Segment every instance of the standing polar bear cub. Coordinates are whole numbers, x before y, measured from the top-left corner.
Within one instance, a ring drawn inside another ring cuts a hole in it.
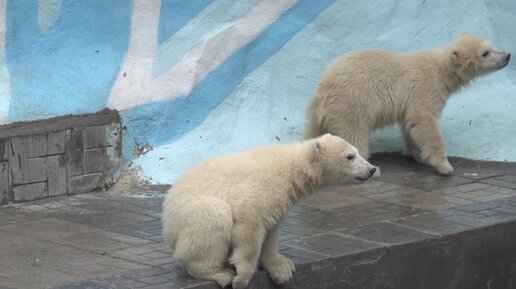
[[[316,93],[307,110],[308,123],[305,132],[305,138],[310,138],[327,133],[335,134],[347,140],[358,149],[360,154],[366,158],[369,156],[368,139],[370,131],[396,123],[400,123],[406,146],[404,154],[414,157],[418,162],[431,165],[441,174],[448,175],[454,171],[445,154],[444,143],[439,127],[439,118],[449,96],[476,77],[501,69],[508,64],[511,54],[497,50],[488,41],[478,37],[463,33],[456,41],[443,47],[407,53],[401,53],[379,50],[365,50],[346,54],[334,61],[323,75]]]
[[[179,180],[170,190],[163,204],[163,228],[165,240],[171,247],[178,263],[192,276],[196,278],[216,281],[222,288],[232,283],[233,288],[237,289],[246,287],[259,261],[275,283],[285,283],[291,278],[295,268],[292,262],[279,253],[278,237],[282,219],[288,208],[302,197],[313,192],[318,187],[340,183],[361,182],[378,175],[377,169],[359,155],[357,149],[339,137],[327,134],[318,138],[294,144],[269,146],[212,159],[195,166],[183,176]],[[236,274],[228,265],[235,265]]]

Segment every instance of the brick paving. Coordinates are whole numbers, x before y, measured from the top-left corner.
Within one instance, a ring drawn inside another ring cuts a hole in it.
[[[370,254],[379,258],[391,248],[458,234],[509,222],[516,222],[516,164],[475,162],[461,159],[451,159],[457,173],[451,177],[442,177],[435,174],[431,168],[419,165],[404,157],[388,154],[373,157],[372,162],[382,167],[382,177],[362,185],[326,188],[319,193],[304,200],[289,212],[281,234],[281,252],[293,260],[302,273],[308,265],[352,254]],[[0,207],[0,288],[146,288],[218,288],[214,283],[192,279],[184,274],[173,260],[170,249],[162,243],[160,213],[165,187],[152,190],[124,192],[108,192],[69,196]],[[261,272],[256,274],[251,283],[251,288],[268,288],[266,274]]]

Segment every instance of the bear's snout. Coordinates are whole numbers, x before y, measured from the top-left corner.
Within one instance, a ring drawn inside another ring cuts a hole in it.
[[[376,167],[372,167],[374,168],[370,169],[369,174],[370,172],[370,176],[374,175],[374,174],[376,171]]]
[[[511,57],[511,53],[508,53],[505,59],[508,63]]]
[[[373,166],[373,167],[365,171],[361,176],[356,177],[354,178],[360,181],[365,181],[369,179],[374,176],[377,171],[377,168]]]

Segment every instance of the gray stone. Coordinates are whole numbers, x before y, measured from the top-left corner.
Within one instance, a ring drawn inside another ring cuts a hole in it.
[[[28,157],[30,158],[43,156],[47,155],[48,147],[48,134],[40,134],[36,135],[28,136]]]
[[[47,179],[47,173],[46,169],[45,158],[40,157],[36,158],[28,159],[27,174],[27,179],[29,183],[46,181]]]
[[[68,154],[67,158],[69,170],[69,176],[74,176],[84,174],[84,130],[81,128],[71,130],[71,134],[67,138],[67,144]]]
[[[7,125],[4,125],[0,131],[0,139],[9,138],[24,135],[32,135],[51,132],[62,131],[73,128],[80,127],[96,126],[120,122],[120,118],[119,113],[115,110],[104,109],[104,110],[94,114],[82,115],[68,115],[49,119],[23,122],[15,123]]]
[[[66,164],[65,155],[53,155],[55,156],[50,156],[46,158],[46,164],[48,180],[48,190],[49,196],[53,196],[64,195],[67,193],[67,187]]]
[[[107,132],[107,137],[109,145],[115,147],[120,147],[122,138],[121,137],[122,132],[122,128],[120,123],[112,123],[107,126],[108,131]]]
[[[509,188],[515,190],[516,190],[516,183],[512,182],[513,181],[508,181],[509,179],[507,176],[504,180],[503,176],[498,178],[490,178],[481,180],[482,183],[488,184],[500,187]]]
[[[107,147],[106,150],[106,154],[104,158],[104,179],[106,184],[113,184],[118,178],[120,174],[120,169],[122,166],[122,160],[121,151],[120,147]]]
[[[11,181],[13,185],[24,184],[28,182],[27,171],[28,162],[27,153],[27,148],[26,137],[22,136],[23,137],[16,137],[11,139],[11,149],[9,153],[9,157]]]
[[[29,201],[44,198],[48,196],[47,190],[47,186],[46,182],[41,182],[39,183],[35,183],[23,185],[15,186],[12,187],[13,197],[13,201],[19,202],[20,201]]]
[[[110,144],[108,138],[108,128],[107,124],[102,126],[98,126],[90,127],[85,128],[85,143],[84,148],[87,149],[105,147],[110,146]]]
[[[96,149],[88,149],[84,151],[85,161],[85,174],[102,172],[104,171],[104,167],[105,159],[107,158],[106,149],[104,148],[100,148]]]
[[[0,139],[0,161],[4,161],[8,160],[8,156],[10,144],[9,139]]]
[[[65,142],[65,133],[64,131],[61,131],[57,132],[53,132],[48,134],[48,148],[47,155],[61,154],[65,152],[65,147],[66,149]]]
[[[68,190],[69,194],[80,194],[90,192],[94,190],[102,189],[104,186],[103,173],[94,173],[96,174],[83,175],[70,177],[69,180]]]
[[[8,162],[0,162],[0,204],[3,204],[8,203],[9,199],[8,192],[9,192],[9,188],[8,177],[9,173],[8,166]]]

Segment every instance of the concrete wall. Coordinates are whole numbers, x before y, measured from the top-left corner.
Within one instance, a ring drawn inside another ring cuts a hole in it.
[[[8,104],[0,107],[0,122],[5,123],[63,115],[94,112],[107,106],[121,111],[124,127],[124,154],[134,165],[143,167],[142,174],[160,183],[171,183],[190,165],[214,155],[241,150],[260,144],[298,140],[303,129],[305,105],[315,90],[320,75],[333,58],[349,50],[373,47],[405,51],[440,45],[451,41],[464,29],[488,38],[499,48],[516,52],[515,24],[516,2],[511,0],[412,1],[408,0],[375,1],[341,0],[245,0],[128,0],[106,1],[52,0],[26,1],[0,0],[0,103]],[[516,103],[516,68],[512,64],[503,70],[482,78],[452,98],[445,110],[442,121],[448,154],[471,158],[516,161],[515,143]],[[402,143],[395,127],[373,134],[373,151],[402,150]],[[142,156],[136,155],[152,146],[153,150]]]
[[[122,139],[120,117],[117,111],[103,110],[101,113],[77,116],[66,116],[28,122],[17,123],[3,126],[0,132],[0,205],[12,202],[21,202],[57,196],[85,193],[106,188],[112,185],[117,179],[120,173],[122,157],[121,152],[121,143]]]

